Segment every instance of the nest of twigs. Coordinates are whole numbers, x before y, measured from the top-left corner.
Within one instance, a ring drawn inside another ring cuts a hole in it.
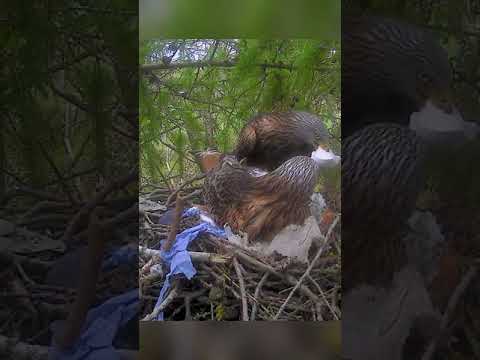
[[[206,234],[200,236],[190,244],[188,250],[197,273],[190,281],[181,276],[171,279],[171,287],[160,306],[154,309],[166,276],[169,270],[157,251],[162,240],[167,241],[173,230],[177,234],[200,223],[200,217],[179,218],[178,224],[160,225],[158,221],[166,210],[175,207],[177,194],[181,191],[185,208],[202,203],[201,190],[201,181],[193,185],[197,181],[202,180],[197,177],[174,190],[166,188],[149,186],[141,195],[140,206],[140,244],[139,277],[142,307],[140,318],[147,320],[153,319],[159,311],[163,311],[165,320],[282,320],[315,321],[340,319],[341,284],[340,245],[340,227],[337,220],[330,225],[324,239],[311,246],[308,264],[300,263],[288,258],[277,256],[267,256],[239,246],[225,239]],[[142,202],[147,202],[150,206],[142,209]]]
[[[0,256],[0,281],[2,285],[2,299],[0,303],[0,358],[47,358],[53,334],[51,324],[58,320],[66,320],[63,329],[82,326],[85,318],[69,317],[71,312],[80,310],[71,304],[77,303],[86,310],[90,309],[137,287],[137,277],[131,268],[137,266],[130,260],[104,270],[100,269],[101,263],[92,259],[102,259],[125,245],[135,247],[137,239],[138,217],[138,204],[135,197],[117,191],[138,178],[136,171],[123,176],[117,177],[90,196],[85,195],[81,197],[72,191],[71,201],[53,188],[40,191],[26,186],[16,187],[0,200],[4,206],[0,215],[0,235],[3,247]],[[116,339],[119,348],[135,346],[135,335],[127,332]],[[93,210],[96,214],[96,231],[92,231],[90,216]],[[95,244],[94,251],[88,251],[88,244]],[[77,271],[87,267],[96,271]],[[98,285],[80,287],[81,283]],[[95,245],[101,242],[103,246]]]

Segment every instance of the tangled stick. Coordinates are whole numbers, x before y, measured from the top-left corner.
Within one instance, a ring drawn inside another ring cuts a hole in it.
[[[172,193],[168,197],[165,205],[168,207],[173,201],[173,198],[177,196],[179,193],[181,191],[188,185],[194,182],[195,181],[203,179],[205,176],[204,174],[200,174],[186,181],[182,184]]]
[[[269,276],[269,272],[265,272],[257,286],[254,293],[254,298],[255,300],[253,304],[250,319],[250,321],[254,321],[256,316],[257,308],[258,304],[257,302],[259,298],[260,292],[264,284],[267,280]]]
[[[72,239],[73,235],[77,232],[78,228],[79,228],[83,218],[85,217],[94,209],[112,192],[118,189],[120,189],[126,186],[130,183],[138,180],[138,169],[131,172],[125,176],[113,182],[102,191],[97,194],[91,201],[84,205],[81,209],[74,217],[69,224],[61,239],[62,242],[67,242]]]
[[[174,285],[167,296],[160,305],[156,308],[154,308],[152,312],[140,320],[143,321],[151,321],[155,319],[158,315],[160,312],[164,311],[169,304],[176,298],[179,293],[178,285]]]
[[[292,297],[295,292],[300,286],[305,278],[307,277],[317,261],[323,252],[323,251],[330,242],[332,232],[341,217],[337,216],[331,225],[325,237],[324,243],[319,249],[316,255],[309,266],[305,272],[300,278],[278,311],[273,320],[278,320],[279,317]]]
[[[247,321],[249,320],[248,311],[248,306],[246,296],[245,284],[240,267],[240,266],[236,257],[233,257],[233,262],[237,275],[239,283],[242,305],[242,319],[243,321]]]
[[[105,247],[107,233],[106,229],[101,227],[98,217],[96,208],[90,216],[90,222],[88,230],[88,248],[84,260],[81,264],[81,276],[76,298],[70,310],[69,314],[65,323],[65,327],[61,333],[56,334],[55,339],[55,343],[62,349],[67,349],[73,345],[80,335],[89,309],[95,300],[97,282]]]
[[[479,270],[478,266],[473,265],[465,275],[460,283],[456,288],[450,299],[447,307],[442,318],[441,325],[441,329],[440,334],[433,339],[430,343],[421,360],[428,360],[432,359],[435,353],[438,343],[449,323],[453,317],[455,308],[468,287],[477,274]]]
[[[174,218],[173,223],[172,223],[168,237],[163,246],[162,250],[166,251],[170,250],[176,238],[176,236],[178,232],[179,227],[184,206],[184,201],[180,193],[177,193],[176,198],[176,202]]]

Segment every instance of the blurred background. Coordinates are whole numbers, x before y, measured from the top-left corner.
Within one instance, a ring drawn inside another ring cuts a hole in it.
[[[162,357],[174,360],[181,359],[219,360],[228,358],[233,360],[249,358],[256,359],[297,359],[301,360],[318,359],[332,360],[339,359],[340,339],[331,333],[337,334],[340,329],[339,321],[326,323],[315,322],[305,323],[284,322],[280,324],[256,322],[254,326],[250,324],[238,322],[234,323],[176,323],[170,322],[161,324],[152,322],[140,322],[140,354],[139,359],[148,359]],[[157,345],[161,343],[161,348]]]

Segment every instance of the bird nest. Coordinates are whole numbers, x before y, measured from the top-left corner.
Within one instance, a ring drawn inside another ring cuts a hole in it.
[[[341,298],[340,229],[338,218],[330,224],[323,239],[313,243],[310,249],[307,264],[275,254],[267,256],[218,236],[207,233],[202,234],[189,244],[187,250],[196,272],[189,280],[184,274],[170,276],[168,292],[159,297],[170,266],[161,254],[166,242],[175,242],[175,235],[203,223],[199,216],[183,217],[178,216],[171,224],[161,225],[159,220],[168,209],[175,208],[177,194],[181,191],[185,209],[193,204],[201,204],[201,178],[197,177],[179,187],[175,191],[167,188],[149,186],[147,191],[142,191],[140,202],[140,247],[139,274],[141,301],[141,319],[146,320],[158,319],[160,312],[164,320],[277,320],[317,321],[339,319]]]

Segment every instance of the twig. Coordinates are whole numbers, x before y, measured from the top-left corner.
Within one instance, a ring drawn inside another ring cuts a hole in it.
[[[35,285],[35,283],[25,272],[23,268],[19,262],[15,259],[14,262],[16,268],[23,280],[24,281],[30,285]]]
[[[75,106],[85,112],[89,113],[93,112],[93,111],[88,104],[83,103],[82,100],[75,95],[73,94],[66,93],[57,88],[53,83],[52,84],[51,82],[50,87],[53,92],[53,93],[62,98],[69,103]]]
[[[247,321],[249,320],[248,311],[248,306],[246,296],[245,285],[242,273],[241,272],[240,266],[236,257],[233,257],[233,262],[238,279],[239,283],[241,296],[242,306],[242,321]]]
[[[0,352],[8,358],[17,359],[48,359],[49,347],[47,346],[33,345],[16,340],[8,338],[0,334]]]
[[[300,278],[278,311],[273,320],[277,320],[284,310],[286,306],[292,297],[303,281],[308,275],[323,252],[323,251],[330,242],[332,232],[338,222],[340,218],[337,214],[337,216],[331,225],[326,235],[324,244],[318,250],[316,255],[309,266],[305,272]]]
[[[254,321],[256,316],[257,307],[257,303],[260,292],[264,284],[267,280],[269,275],[269,272],[265,272],[257,286],[254,293],[254,297],[255,301],[253,303],[252,309],[250,317],[250,321]]]
[[[76,205],[77,201],[73,196],[61,172],[48,152],[40,141],[36,141],[40,149],[56,176],[64,192],[72,205]]]
[[[167,239],[163,245],[163,250],[165,251],[169,251],[175,240],[179,227],[184,206],[184,201],[180,193],[177,193],[175,210],[174,219],[170,229],[170,231]]]
[[[430,343],[421,360],[428,360],[432,359],[439,341],[442,336],[443,332],[447,327],[451,319],[459,301],[461,297],[464,293],[468,287],[470,283],[477,274],[478,270],[478,266],[473,265],[465,275],[460,283],[456,288],[453,294],[450,299],[441,321],[441,328],[438,336],[435,337]]]
[[[260,261],[241,251],[237,251],[236,254],[238,258],[242,259],[248,263],[252,266],[256,268],[270,273],[278,277],[293,286],[297,284],[297,280],[292,276],[288,274],[283,274],[276,270],[272,267]],[[319,300],[318,296],[311,291],[307,286],[301,284],[300,290],[303,294],[307,296],[313,301],[318,302]]]
[[[102,191],[95,196],[91,201],[85,204],[82,208],[74,217],[69,224],[65,232],[62,237],[61,241],[67,242],[71,239],[73,235],[78,229],[84,217],[87,215],[99,204],[112,192],[125,186],[134,181],[138,179],[138,170],[136,169],[131,172],[125,176],[113,182]]]
[[[60,202],[64,202],[65,200],[56,196],[56,195],[40,190],[32,189],[25,186],[19,186],[15,188],[17,194],[25,194],[30,195],[38,199],[49,201]]]
[[[38,203],[32,207],[22,215],[18,223],[21,224],[27,221],[27,219],[39,212],[52,212],[58,210],[64,212],[66,208],[71,208],[71,204],[67,202],[54,202],[46,200],[47,201],[42,201]]]
[[[139,202],[135,203],[129,208],[116,214],[115,216],[103,222],[101,222],[101,226],[104,227],[108,228],[112,228],[116,225],[124,224],[128,219],[137,217],[136,218],[138,219],[138,203]]]
[[[308,279],[312,282],[319,292],[333,316],[335,320],[339,320],[339,318],[331,304],[328,301],[323,291],[318,283],[309,275],[308,274]]]
[[[191,258],[193,262],[202,262],[214,264],[227,264],[230,260],[232,256],[226,256],[214,253],[204,252],[189,251],[188,253]],[[143,246],[139,246],[139,251],[140,255],[152,258],[155,256],[160,256],[160,250],[150,249]]]
[[[158,70],[177,69],[186,68],[211,67],[233,67],[238,63],[235,61],[219,61],[213,60],[211,61],[200,61],[177,63],[173,63],[167,64],[161,63],[145,64],[140,66],[140,70],[145,73],[154,70]],[[287,64],[277,63],[258,63],[255,65],[264,68],[272,68],[283,69],[291,71],[291,70],[295,69],[295,66]]]
[[[195,190],[189,194],[183,197],[183,200],[189,200],[193,198],[202,194],[203,190],[204,189],[199,189]]]
[[[192,320],[191,307],[191,298],[187,296],[184,297],[185,312],[185,316],[184,320],[186,321],[190,321]]]
[[[169,197],[168,197],[165,205],[168,207],[173,201],[173,200],[177,195],[180,191],[181,191],[188,185],[194,182],[195,181],[203,179],[206,176],[203,174],[199,175],[198,175],[186,181],[178,187],[175,191],[171,193]]]
[[[177,287],[175,285],[171,290],[168,295],[158,307],[154,309],[151,313],[145,316],[141,321],[151,321],[157,317],[160,312],[164,311],[167,306],[177,297],[178,293],[179,292]]]
[[[126,221],[134,218],[138,218],[138,203],[136,203],[126,210],[120,212],[113,217],[100,222],[100,227],[110,229],[119,224],[124,224],[129,221]],[[87,237],[88,233],[88,229],[81,231],[74,235],[71,241],[74,243],[83,240]]]
[[[56,334],[55,342],[59,347],[64,349],[70,347],[80,335],[87,313],[95,298],[97,281],[104,252],[106,240],[105,237],[106,233],[101,228],[98,222],[97,212],[94,210],[91,216],[89,227],[88,251],[85,253],[85,257],[82,263],[83,267],[82,275],[78,289],[77,296],[67,318],[65,327],[61,333]]]

